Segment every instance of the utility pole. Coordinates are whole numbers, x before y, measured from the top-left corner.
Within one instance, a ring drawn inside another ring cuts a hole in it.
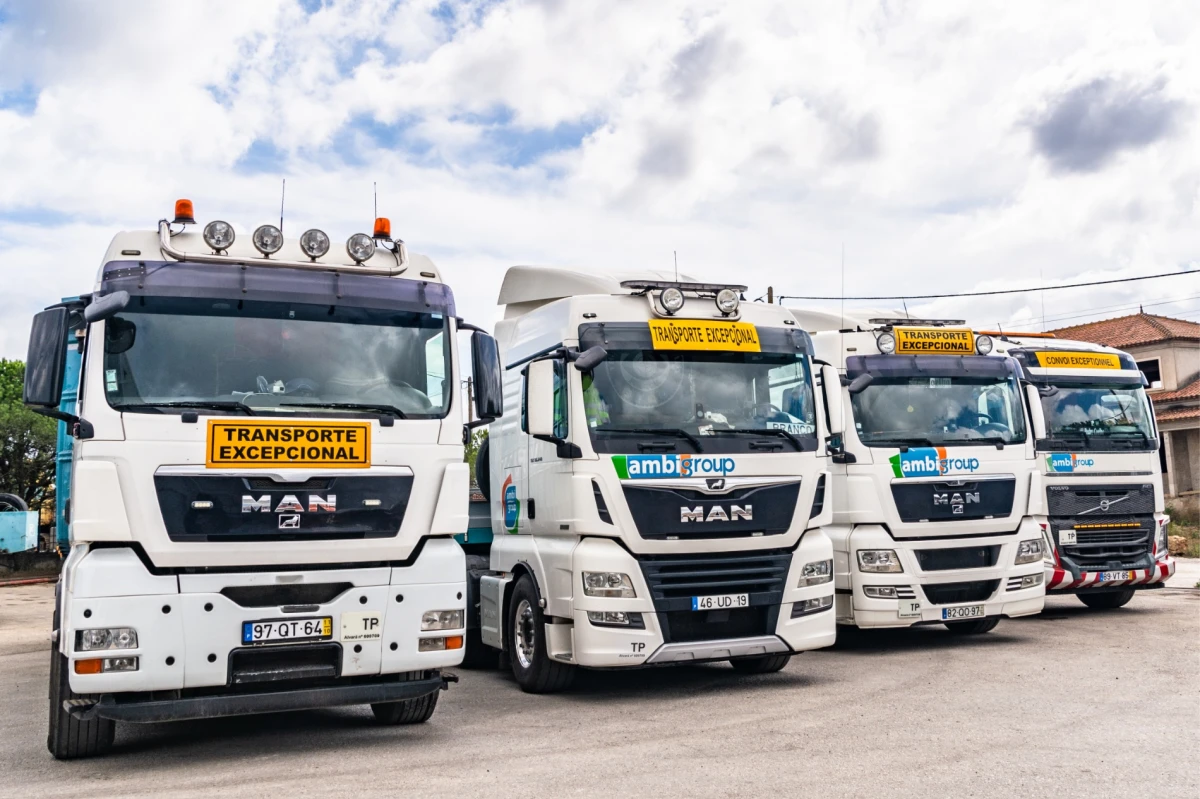
[[[768,286],[767,291],[767,296],[768,304],[774,304],[773,286]]]

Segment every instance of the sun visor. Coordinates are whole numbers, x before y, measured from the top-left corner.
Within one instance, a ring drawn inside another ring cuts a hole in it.
[[[1015,365],[1010,358],[990,356],[902,355],[869,355],[865,356],[851,356],[846,359],[846,376],[851,380],[865,373],[880,378],[939,377],[972,377],[1001,379],[1016,375]]]
[[[651,350],[655,348],[649,324],[643,322],[616,322],[612,323],[587,323],[579,326],[580,350],[594,346],[601,346],[608,350]],[[759,347],[756,352],[784,354],[812,354],[812,344],[810,335],[803,330],[772,327],[755,327]],[[692,351],[706,351],[706,347],[698,346]],[[723,324],[719,321],[715,322],[705,321],[704,324]]]

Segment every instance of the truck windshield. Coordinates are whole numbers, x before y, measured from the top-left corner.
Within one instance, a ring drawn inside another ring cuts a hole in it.
[[[1145,391],[1141,386],[1088,385],[1084,384],[1061,384],[1041,388],[1041,400],[1047,426],[1048,439],[1038,442],[1039,448],[1093,449],[1153,449],[1157,444]]]
[[[442,418],[448,411],[452,389],[447,323],[441,314],[283,303],[142,297],[104,324],[104,385],[110,406],[128,412],[157,413],[190,409],[253,414],[342,413],[383,413],[402,418]]]
[[[865,445],[875,447],[903,446],[969,445],[991,445],[1023,442],[1025,438],[1024,418],[1015,380],[1010,377],[876,377],[866,389],[851,396],[856,433]]]
[[[648,436],[670,449],[719,452],[786,449],[811,450],[816,447],[812,382],[806,357],[792,353],[731,353],[616,350],[590,373],[582,376],[587,425],[597,452],[639,451]]]

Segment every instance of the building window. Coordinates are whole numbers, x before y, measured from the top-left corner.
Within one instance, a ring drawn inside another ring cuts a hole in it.
[[[1137,362],[1137,367],[1145,376],[1152,390],[1162,388],[1162,382],[1159,359],[1155,358]]]

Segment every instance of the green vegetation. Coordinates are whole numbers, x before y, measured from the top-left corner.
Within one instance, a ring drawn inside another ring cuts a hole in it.
[[[0,492],[16,494],[25,500],[31,511],[40,511],[43,505],[52,505],[54,500],[55,454],[58,422],[30,411],[22,403],[23,382],[25,367],[23,362],[0,359]]]
[[[470,470],[470,478],[473,484],[476,479],[476,460],[478,455],[479,449],[488,436],[487,429],[473,431],[471,436],[465,448],[465,461],[469,464]]]

